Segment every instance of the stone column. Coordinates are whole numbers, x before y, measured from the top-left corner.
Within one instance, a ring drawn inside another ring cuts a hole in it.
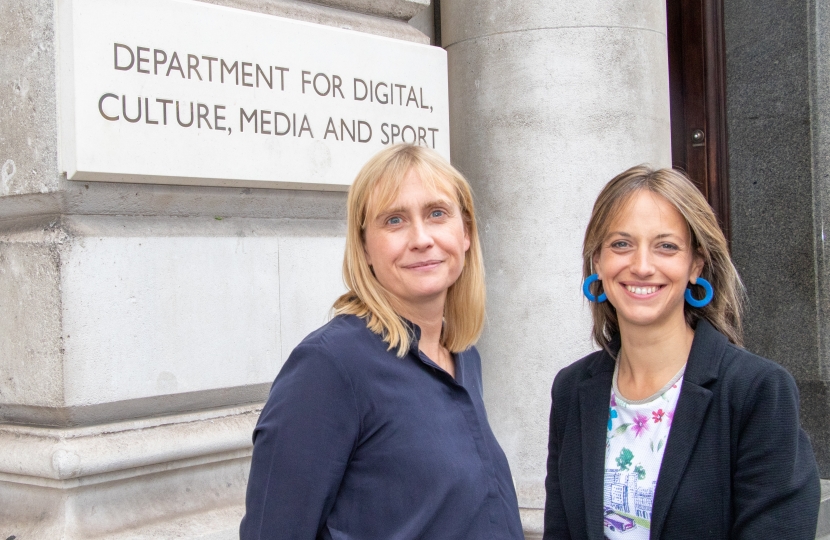
[[[0,2],[0,536],[24,539],[236,538],[242,513],[254,422],[282,361],[305,334],[326,321],[329,308],[343,287],[340,275],[345,229],[345,193],[67,181],[59,166],[57,100],[60,89],[55,0]],[[319,5],[290,0],[218,0],[213,3],[424,43],[430,40],[405,22],[429,4],[426,0],[327,0]],[[238,156],[242,159],[265,159],[269,156]]]
[[[449,56],[452,158],[473,184],[480,218],[488,282],[488,324],[480,346],[484,361],[485,395],[491,423],[510,460],[528,539],[541,536],[550,388],[555,372],[594,349],[589,340],[589,314],[581,294],[581,242],[592,205],[600,188],[618,172],[643,162],[665,167],[671,164],[665,2],[655,0],[539,2],[535,1],[441,0],[441,35]]]

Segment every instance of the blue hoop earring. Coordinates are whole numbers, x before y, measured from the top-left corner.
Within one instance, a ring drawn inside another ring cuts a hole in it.
[[[709,281],[701,277],[697,277],[696,284],[702,286],[705,291],[705,295],[702,299],[698,300],[693,297],[690,288],[686,288],[684,295],[685,301],[690,305],[696,308],[701,308],[707,305],[712,301],[714,294],[713,288]]]
[[[597,297],[591,293],[590,289],[590,285],[595,282],[599,280],[598,274],[594,273],[586,278],[583,283],[582,289],[583,293],[588,300],[592,302],[596,302],[600,303],[607,300],[607,296],[604,292]]]

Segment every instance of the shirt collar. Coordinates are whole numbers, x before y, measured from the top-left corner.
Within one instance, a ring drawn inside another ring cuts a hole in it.
[[[725,350],[729,344],[728,338],[716,330],[707,320],[702,318],[698,320],[695,329],[695,334],[684,375],[684,381],[688,381],[702,386],[717,379],[721,360]],[[591,364],[589,369],[592,376],[605,371],[614,371],[617,356],[621,345],[620,337],[618,333],[603,350],[599,351],[597,356]]]
[[[401,320],[407,328],[410,334],[411,339],[409,347],[410,352],[411,352],[417,356],[419,355],[419,343],[421,335],[421,330],[419,326],[411,321],[401,316]]]

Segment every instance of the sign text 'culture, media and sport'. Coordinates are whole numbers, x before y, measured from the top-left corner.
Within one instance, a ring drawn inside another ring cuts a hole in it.
[[[61,6],[61,28],[70,53],[61,59],[62,84],[61,103],[62,163],[69,179],[319,189],[346,189],[363,162],[386,145],[404,142],[431,147],[448,157],[449,149],[446,67],[446,52],[437,48],[185,0],[65,0]]]

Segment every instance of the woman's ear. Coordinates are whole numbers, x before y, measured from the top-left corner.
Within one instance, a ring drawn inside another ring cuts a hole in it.
[[[602,274],[600,270],[599,259],[599,255],[600,253],[598,249],[591,258],[591,273],[597,273],[599,280],[602,280]]]
[[[464,251],[465,253],[470,250],[471,243],[469,231],[469,228],[465,221],[464,228]]]
[[[692,268],[690,278],[690,283],[696,284],[697,278],[701,276],[705,261],[703,257],[700,253],[696,253],[692,264]]]

